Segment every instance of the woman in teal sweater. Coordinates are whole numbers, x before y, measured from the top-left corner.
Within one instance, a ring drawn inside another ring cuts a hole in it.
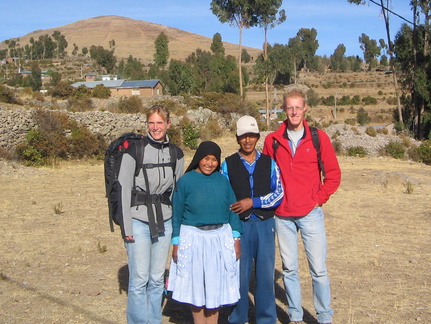
[[[230,211],[230,205],[235,202],[236,198],[228,180],[219,172],[221,151],[219,146],[215,142],[207,141],[200,144],[185,174],[178,182],[173,195],[173,229],[172,240],[173,248],[168,289],[173,291],[172,298],[180,302],[190,304],[195,323],[217,323],[220,306],[224,305],[235,304],[240,297],[239,290],[239,279],[240,235],[242,228],[238,215]]]

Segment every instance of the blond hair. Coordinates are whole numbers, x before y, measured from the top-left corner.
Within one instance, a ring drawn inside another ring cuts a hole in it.
[[[290,87],[292,88],[288,88],[283,95],[283,106],[284,106],[287,99],[296,97],[297,98],[302,98],[305,106],[307,103],[307,96],[305,90],[302,89],[298,87]]]
[[[146,114],[147,120],[155,113],[156,113],[166,122],[168,122],[170,119],[170,115],[169,110],[165,107],[161,105],[155,105],[148,109],[148,110]]]

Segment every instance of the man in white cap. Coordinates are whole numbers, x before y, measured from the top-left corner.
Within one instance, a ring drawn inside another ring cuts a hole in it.
[[[231,210],[239,214],[243,227],[243,233],[241,237],[240,280],[240,290],[241,298],[234,307],[229,317],[229,323],[244,323],[249,322],[248,316],[249,306],[248,294],[253,262],[255,267],[256,285],[254,297],[256,324],[275,324],[277,320],[274,287],[275,247],[275,223],[274,216],[275,208],[281,203],[284,194],[281,182],[279,169],[274,160],[267,155],[261,153],[256,150],[256,145],[260,137],[257,121],[252,116],[243,116],[237,122],[236,138],[240,147],[238,152],[226,158],[221,167],[221,172],[229,179],[238,201],[231,205]]]

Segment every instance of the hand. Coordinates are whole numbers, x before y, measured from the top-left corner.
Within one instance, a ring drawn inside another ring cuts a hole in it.
[[[236,255],[236,260],[240,259],[241,253],[241,251],[240,240],[235,240],[234,243],[234,247]]]
[[[178,245],[173,245],[172,254],[172,258],[175,264],[176,262],[177,264],[178,258]]]
[[[135,238],[134,240],[133,236],[125,236],[125,240],[129,242],[135,242]]]
[[[230,207],[230,209],[234,212],[240,214],[248,210],[253,207],[253,200],[250,198],[246,198],[233,203]]]

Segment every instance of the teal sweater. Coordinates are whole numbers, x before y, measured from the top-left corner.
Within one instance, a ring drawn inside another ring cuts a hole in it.
[[[179,179],[175,190],[173,194],[173,230],[172,237],[174,243],[179,236],[181,224],[193,226],[198,226],[214,224],[224,224],[229,223],[234,231],[242,234],[242,225],[238,215],[230,210],[230,205],[236,201],[235,195],[227,178],[218,172],[214,172],[210,175],[206,175],[192,170]]]

